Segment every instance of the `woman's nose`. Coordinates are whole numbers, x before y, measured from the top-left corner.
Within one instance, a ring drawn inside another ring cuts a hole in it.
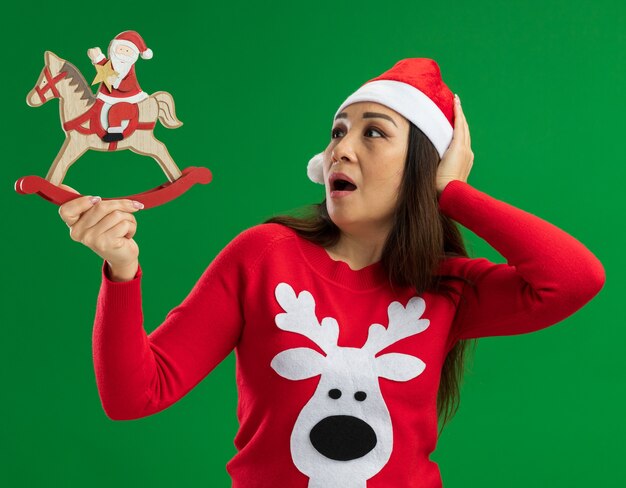
[[[352,142],[348,136],[345,136],[336,144],[331,152],[331,161],[354,161],[354,150]]]

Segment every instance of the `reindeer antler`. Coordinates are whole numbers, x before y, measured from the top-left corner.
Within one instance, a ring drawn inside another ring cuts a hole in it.
[[[406,308],[402,306],[400,302],[394,301],[388,307],[388,312],[389,324],[387,328],[380,324],[375,323],[370,326],[367,340],[362,349],[368,350],[374,355],[388,346],[404,338],[420,333],[428,327],[430,322],[429,319],[420,319],[425,309],[425,302],[423,298],[419,297],[412,297],[408,302]]]
[[[296,332],[313,340],[327,354],[337,346],[339,331],[338,323],[334,318],[326,317],[319,323],[315,314],[315,301],[310,292],[303,290],[298,296],[288,283],[279,283],[275,290],[276,299],[286,313],[280,313],[276,315],[275,322],[278,327],[286,331]]]

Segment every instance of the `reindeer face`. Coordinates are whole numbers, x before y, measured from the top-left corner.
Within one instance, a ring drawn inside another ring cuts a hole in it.
[[[349,486],[353,486],[355,474],[364,481],[380,471],[389,459],[393,445],[391,419],[380,389],[378,378],[382,377],[396,381],[407,381],[419,375],[426,368],[422,360],[406,354],[390,353],[375,357],[377,352],[402,338],[422,332],[430,322],[420,318],[425,307],[423,298],[413,297],[405,308],[396,301],[388,307],[389,325],[386,329],[381,324],[372,324],[366,344],[361,348],[337,347],[338,325],[335,319],[328,317],[318,322],[314,311],[315,303],[310,293],[304,290],[298,297],[289,285],[282,283],[276,287],[275,296],[286,313],[277,314],[275,320],[278,328],[306,335],[322,348],[326,356],[306,347],[289,349],[276,355],[270,365],[280,375],[291,380],[299,380],[321,375],[316,391],[300,413],[292,431],[291,442],[292,457],[297,468],[315,481],[315,486]]]

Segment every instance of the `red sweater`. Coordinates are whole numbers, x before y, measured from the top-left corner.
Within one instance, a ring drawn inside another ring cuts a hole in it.
[[[437,464],[429,459],[437,440],[436,400],[442,365],[449,349],[460,339],[530,333],[564,320],[592,299],[605,283],[605,272],[599,260],[578,240],[540,218],[494,198],[461,181],[451,181],[439,197],[440,210],[487,241],[509,261],[498,265],[483,258],[449,258],[442,263],[440,272],[468,278],[476,282],[478,294],[459,281],[449,282],[464,294],[458,306],[441,294],[425,293],[418,297],[409,287],[391,290],[380,261],[356,271],[280,224],[260,224],[242,232],[219,253],[181,304],[168,313],[163,323],[148,336],[143,328],[140,269],[133,281],[111,282],[104,262],[93,336],[93,355],[98,389],[106,415],[115,420],[137,419],[157,413],[179,400],[216,367],[231,351],[235,350],[239,429],[234,440],[238,453],[225,465],[235,488],[352,488],[434,488],[443,486]]]

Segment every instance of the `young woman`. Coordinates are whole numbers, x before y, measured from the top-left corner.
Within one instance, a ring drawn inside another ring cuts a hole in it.
[[[239,429],[234,442],[239,452],[226,464],[235,488],[314,487],[410,487],[433,488],[442,486],[438,465],[428,458],[436,446],[438,430],[456,411],[465,350],[476,338],[528,333],[559,322],[582,307],[601,290],[606,276],[600,262],[582,243],[550,223],[481,192],[466,182],[473,162],[469,129],[459,101],[443,82],[437,62],[423,58],[404,59],[348,97],[335,113],[328,147],[309,162],[308,177],[325,186],[326,197],[306,218],[280,216],[241,232],[209,265],[189,294],[149,336],[143,329],[141,283],[133,202],[124,200],[106,201],[80,196],[59,209],[73,239],[93,249],[104,261],[94,329],[93,350],[97,384],[106,415],[115,420],[141,418],[163,410],[185,395],[234,349],[236,355]],[[483,258],[468,258],[456,221],[483,238],[507,259],[507,264],[495,264]]]

